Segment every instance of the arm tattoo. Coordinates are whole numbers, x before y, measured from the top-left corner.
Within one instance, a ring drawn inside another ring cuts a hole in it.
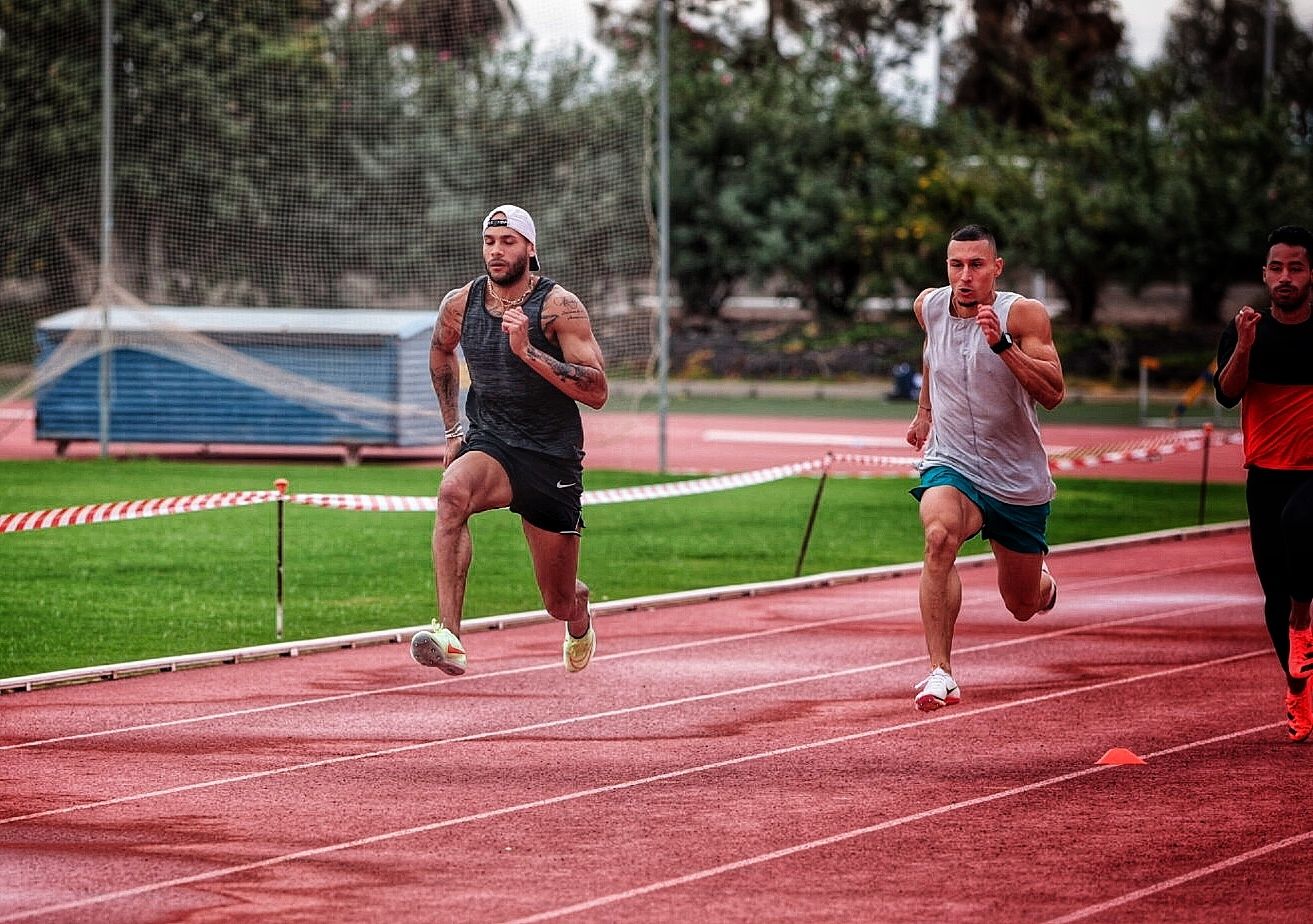
[[[597,385],[601,377],[601,373],[593,367],[580,364],[570,363],[559,360],[544,352],[536,347],[530,346],[528,352],[528,357],[538,360],[547,366],[555,377],[564,382],[576,382],[588,389]]]
[[[560,295],[553,295],[546,306],[542,318],[542,325],[544,332],[550,335],[551,330],[557,323],[562,321],[587,320],[588,314],[579,299],[571,293],[566,292]]]
[[[457,371],[445,367],[440,369],[431,370],[431,375],[434,391],[440,401],[445,398],[451,400],[453,404],[457,401],[459,394],[459,375]]]

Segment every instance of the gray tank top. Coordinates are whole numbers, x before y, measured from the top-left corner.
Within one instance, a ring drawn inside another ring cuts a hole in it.
[[[501,319],[486,311],[487,276],[481,276],[472,283],[462,326],[460,342],[470,378],[465,407],[471,438],[483,432],[512,447],[535,451],[577,463],[584,458],[582,421],[577,404],[512,353],[506,334],[501,329]],[[559,360],[564,359],[561,349],[542,334],[541,317],[544,301],[556,282],[542,276],[522,308],[529,319],[529,338],[532,345]]]
[[[983,492],[1008,504],[1037,505],[1050,501],[1056,491],[1040,435],[1036,404],[999,357],[991,351],[974,319],[955,318],[950,314],[951,286],[931,291],[923,303],[932,416],[931,430],[920,469],[943,464],[958,471]],[[1009,292],[997,292],[994,308],[1006,331],[1010,309],[1020,295]]]

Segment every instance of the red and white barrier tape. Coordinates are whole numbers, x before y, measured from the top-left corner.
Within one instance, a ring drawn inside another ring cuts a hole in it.
[[[20,532],[47,528],[129,520],[264,503],[278,499],[278,491],[241,491],[140,500],[114,502],[0,515],[0,533]]]
[[[688,496],[771,482],[827,466],[830,456],[818,459],[753,471],[679,482],[669,482],[632,487],[584,491],[582,501],[585,506],[681,496]]]
[[[287,497],[289,502],[298,504],[353,511],[407,512],[432,512],[436,510],[436,498],[432,496],[395,496],[373,495],[321,494],[294,494]]]
[[[1201,451],[1204,445],[1206,431],[1200,430],[1175,432],[1165,437],[1128,444],[1118,447],[1088,450],[1077,450],[1049,457],[1050,469],[1054,471],[1068,471],[1072,469],[1125,462],[1154,461],[1160,457],[1184,451]],[[1228,433],[1214,433],[1211,437],[1211,445],[1241,444],[1243,439],[1241,432]]]
[[[435,512],[436,497],[334,494],[281,494],[277,490],[231,492],[106,503],[0,515],[0,534],[58,527],[128,520],[266,503],[281,500],[296,504],[354,511],[389,512]],[[873,466],[915,467],[918,457],[840,453],[828,453],[823,457],[793,464],[700,479],[583,492],[582,503],[587,506],[702,494],[771,482],[815,470],[828,471],[833,463],[842,462]],[[1184,431],[1167,438],[1098,452],[1094,451],[1051,457],[1049,466],[1056,471],[1129,461],[1144,461],[1181,451],[1196,451],[1204,447],[1204,431]],[[1215,444],[1241,443],[1240,434],[1214,434]]]

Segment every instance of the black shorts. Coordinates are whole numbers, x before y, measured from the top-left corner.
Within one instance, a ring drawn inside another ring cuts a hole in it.
[[[512,498],[509,509],[534,526],[544,530],[569,535],[580,535],[584,524],[582,516],[582,463],[508,445],[486,434],[474,433],[464,444],[458,456],[471,451],[483,452],[496,460],[507,474],[512,490]]]

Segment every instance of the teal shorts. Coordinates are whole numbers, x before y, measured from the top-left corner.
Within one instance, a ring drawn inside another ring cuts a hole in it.
[[[1048,552],[1046,529],[1050,511],[1050,502],[1037,505],[1019,505],[1006,503],[981,492],[960,473],[946,466],[934,466],[922,472],[920,484],[909,492],[919,501],[926,490],[931,487],[948,486],[954,487],[967,497],[982,513],[984,523],[979,533],[987,540],[995,541],[1013,552],[1044,554]]]

